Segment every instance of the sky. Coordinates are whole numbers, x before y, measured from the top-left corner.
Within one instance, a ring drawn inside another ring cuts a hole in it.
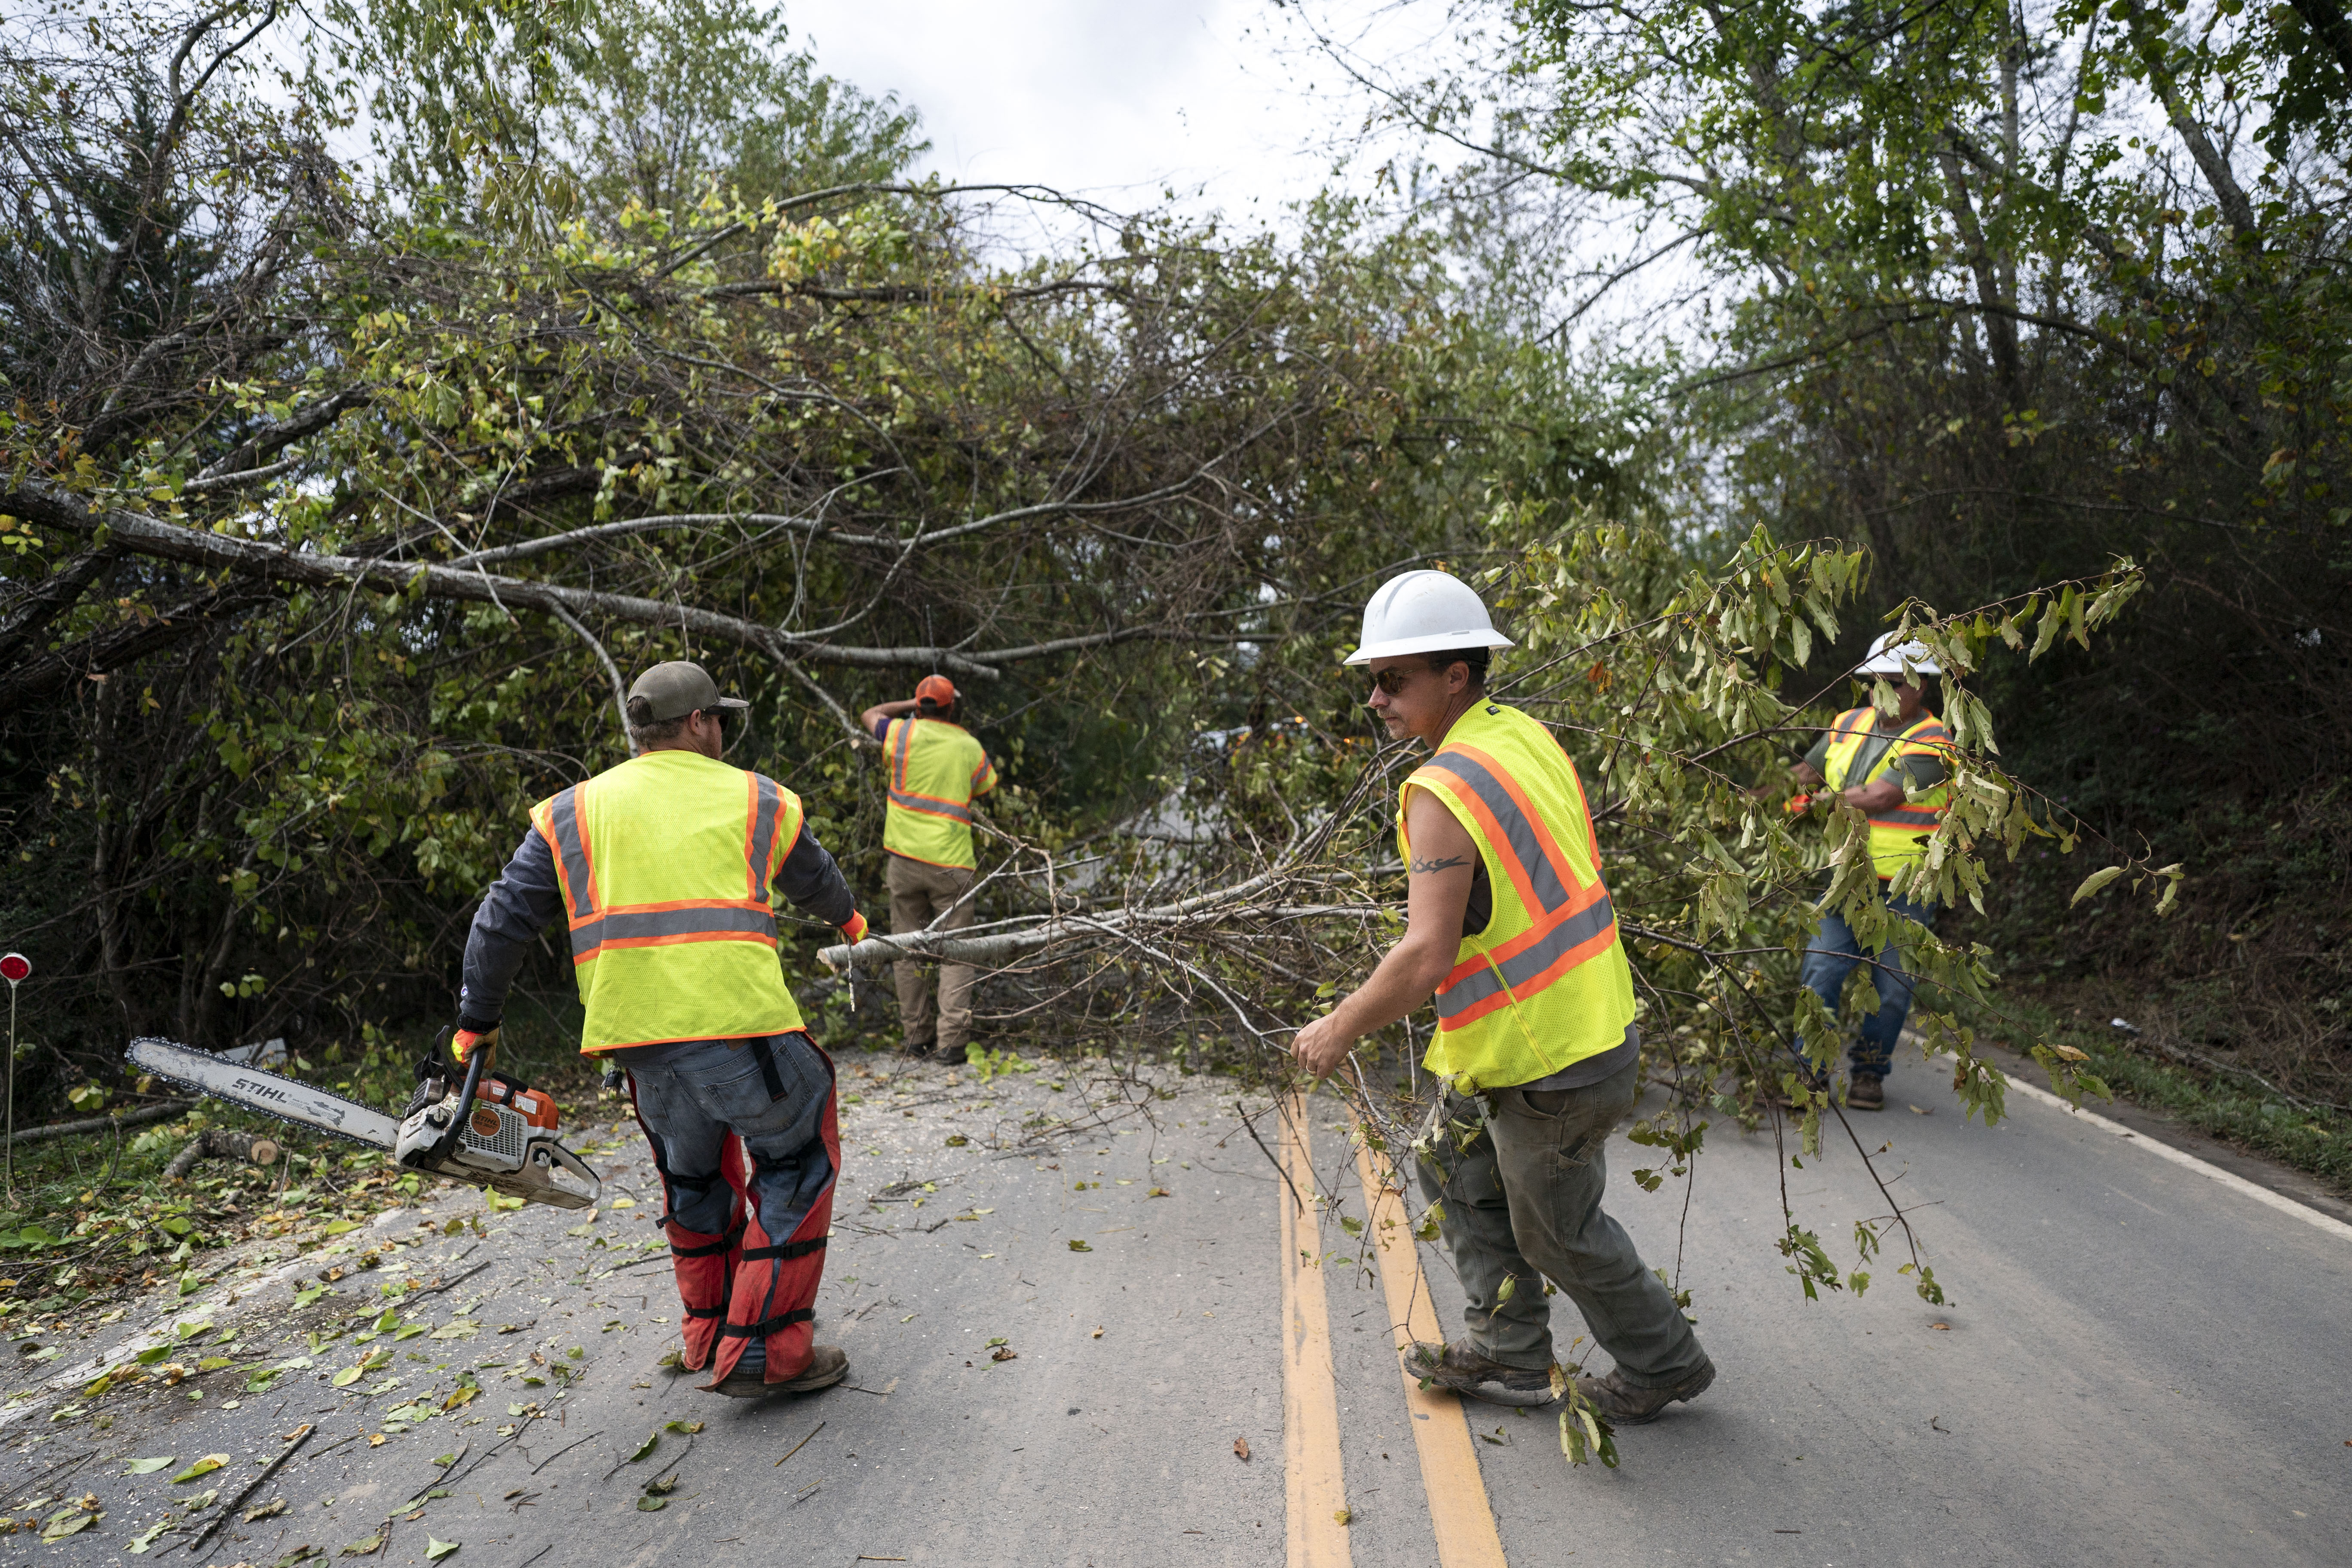
[[[933,145],[930,167],[954,180],[1043,183],[1124,209],[1152,205],[1172,185],[1187,207],[1218,206],[1235,218],[1276,221],[1283,203],[1310,195],[1329,174],[1333,135],[1352,128],[1346,100],[1315,88],[1316,64],[1297,47],[1305,38],[1269,0],[784,0],[784,15],[798,45],[814,50],[819,68],[871,93],[893,92],[919,110]]]

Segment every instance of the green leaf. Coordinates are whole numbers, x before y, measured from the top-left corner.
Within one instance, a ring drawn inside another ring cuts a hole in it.
[[[386,1538],[383,1531],[378,1532],[350,1543],[341,1548],[339,1555],[362,1556],[373,1555],[383,1547]]]
[[[124,1472],[123,1476],[131,1476],[151,1474],[167,1468],[174,1462],[174,1457],[164,1457],[133,1459]]]
[[[230,1456],[225,1452],[206,1456],[195,1461],[184,1470],[172,1478],[173,1484],[184,1484],[219,1468],[228,1462]]]
[[[428,1541],[425,1554],[427,1562],[436,1562],[457,1552],[461,1543],[439,1541],[428,1535]]]
[[[338,1218],[330,1222],[321,1227],[321,1234],[328,1236],[335,1236],[344,1234],[358,1228],[357,1225],[351,1220]]]
[[[2120,866],[2109,866],[2091,874],[2078,886],[2070,900],[2070,907],[2079,904],[2085,899],[2094,895],[2123,875],[2126,868]]]
[[[1077,1238],[1072,1238],[1066,1243],[1069,1251],[1081,1253],[1089,1252],[1093,1249],[1087,1241]]]
[[[656,1429],[649,1434],[646,1439],[628,1458],[631,1463],[641,1461],[655,1452],[658,1445],[660,1432]]]
[[[167,1515],[136,1536],[126,1544],[126,1551],[132,1554],[145,1554],[160,1536],[176,1527],[176,1521]]]
[[[42,1532],[42,1540],[46,1542],[55,1542],[90,1528],[104,1517],[103,1511],[87,1512],[77,1506],[69,1510],[61,1510],[48,1521]]]
[[[648,1512],[660,1511],[667,1506],[667,1499],[650,1496],[641,1496],[636,1501],[636,1510]]]

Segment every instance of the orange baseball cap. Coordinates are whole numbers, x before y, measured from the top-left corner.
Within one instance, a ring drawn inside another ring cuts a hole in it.
[[[915,689],[918,701],[928,701],[941,708],[953,706],[958,701],[958,693],[950,679],[941,675],[934,674],[923,678]]]

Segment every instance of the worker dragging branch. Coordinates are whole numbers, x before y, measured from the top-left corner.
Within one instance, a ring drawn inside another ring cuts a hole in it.
[[[1716,1372],[1667,1287],[1645,1267],[1625,1229],[1603,1210],[1606,1139],[1638,1098],[1641,1073],[1632,976],[1601,872],[1597,841],[1578,772],[1546,727],[1485,695],[1491,649],[1508,647],[1472,588],[1441,571],[1413,571],[1382,584],[1364,611],[1362,645],[1346,662],[1370,667],[1372,708],[1393,738],[1419,740],[1435,753],[1402,785],[1398,845],[1408,869],[1406,936],[1384,956],[1367,984],[1296,1037],[1294,1056],[1320,1078],[1337,1069],[1360,1037],[1403,1017],[1434,994],[1438,1022],[1424,1064],[1446,1084],[1415,1147],[1418,1177],[1467,1295],[1463,1340],[1412,1346],[1407,1371],[1454,1390],[1519,1405],[1549,1400],[1556,1352],[1545,1279],[1567,1295],[1616,1364],[1604,1377],[1578,1376],[1578,1391],[1613,1423],[1643,1423],[1707,1388]]]
[[[809,1036],[779,967],[773,891],[857,941],[866,926],[834,859],[806,827],[799,797],[775,782],[721,760],[749,705],[723,696],[698,664],[661,663],[641,676],[626,698],[630,737],[641,754],[535,805],[529,833],[477,910],[467,948],[456,1045],[459,1060],[494,1045],[504,1005],[528,943],[558,918],[567,921],[583,1019],[582,1050],[626,1067],[635,1105],[664,1185],[666,1226],[685,1311],[683,1365],[712,1373],[707,1390],[738,1397],[820,1390],[845,1378],[848,1361],[839,1348],[813,1344],[813,1321],[840,1159],[832,1062]]]
[[[1937,912],[1932,900],[1891,890],[1891,879],[1904,866],[1924,858],[1926,839],[1941,823],[1949,798],[1947,779],[1950,731],[1927,706],[1923,679],[1943,673],[1923,643],[1895,645],[1893,632],[1877,637],[1856,676],[1887,682],[1896,700],[1894,712],[1885,713],[1869,704],[1842,713],[1792,772],[1801,790],[1835,793],[1866,816],[1877,897],[1893,915],[1931,931]],[[1801,965],[1800,979],[1835,1017],[1845,982],[1854,968],[1867,961],[1880,1005],[1862,1023],[1850,1048],[1851,1071],[1844,1102],[1853,1110],[1879,1110],[1885,1107],[1884,1083],[1909,1010],[1916,980],[1900,943],[1866,946],[1843,914],[1826,909]],[[1801,795],[1790,805],[1801,810],[1811,798]]]

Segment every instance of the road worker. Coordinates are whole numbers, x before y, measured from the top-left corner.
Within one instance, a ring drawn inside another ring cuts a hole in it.
[[[807,829],[799,798],[774,781],[721,760],[749,704],[725,696],[699,665],[674,660],[640,676],[625,700],[629,735],[639,754],[534,806],[523,842],[478,909],[467,946],[456,1046],[459,1059],[493,1045],[512,980],[540,931],[564,919],[584,1015],[581,1049],[623,1066],[664,1187],[666,1226],[684,1307],[682,1364],[711,1374],[707,1390],[736,1397],[808,1393],[841,1382],[848,1368],[841,1349],[814,1343],[814,1314],[840,1158],[832,1063],[807,1033],[779,964],[773,892],[857,941],[867,926],[832,857]]]
[[[1894,690],[1897,710],[1889,715],[1868,704],[1843,713],[1792,771],[1801,791],[1832,791],[1865,815],[1879,899],[1893,914],[1931,930],[1936,911],[1927,898],[1889,892],[1889,880],[1901,867],[1924,858],[1924,841],[1943,819],[1948,796],[1946,784],[1950,731],[1927,706],[1923,678],[1941,675],[1940,668],[1920,642],[1895,645],[1893,633],[1880,635],[1854,673],[1866,680],[1884,679]],[[1845,1105],[1874,1111],[1885,1108],[1884,1081],[1910,1007],[1916,978],[1899,944],[1866,948],[1842,912],[1826,910],[1801,963],[1800,979],[1835,1016],[1849,974],[1867,961],[1880,1004],[1851,1042]]]
[[[975,858],[971,827],[971,802],[997,787],[997,774],[981,742],[956,721],[960,695],[950,679],[935,673],[918,682],[915,698],[866,709],[860,723],[881,742],[888,780],[884,837],[892,934],[963,929],[974,919]],[[970,964],[940,964],[937,1016],[919,963],[905,959],[894,964],[904,1047],[911,1054],[962,1059],[972,1033],[972,997],[977,973]]]
[[[1433,1207],[1468,1300],[1462,1340],[1412,1345],[1407,1371],[1454,1390],[1518,1405],[1549,1400],[1556,1350],[1544,1280],[1566,1293],[1616,1365],[1604,1376],[1578,1375],[1577,1387],[1612,1422],[1638,1425],[1707,1388],[1716,1373],[1684,1314],[1619,1223],[1603,1211],[1606,1140],[1640,1093],[1640,1046],[1631,972],[1601,875],[1596,837],[1577,770],[1544,725],[1485,694],[1491,649],[1508,647],[1472,588],[1441,571],[1412,571],[1381,584],[1364,611],[1362,644],[1346,662],[1369,666],[1375,685],[1369,703],[1394,739],[1417,739],[1435,753],[1402,784],[1397,832],[1407,871],[1407,931],[1362,987],[1297,1034],[1293,1054],[1319,1078],[1338,1068],[1359,1037],[1403,1017],[1434,994],[1438,1021],[1424,1063],[1445,1085],[1416,1149],[1420,1190]]]

